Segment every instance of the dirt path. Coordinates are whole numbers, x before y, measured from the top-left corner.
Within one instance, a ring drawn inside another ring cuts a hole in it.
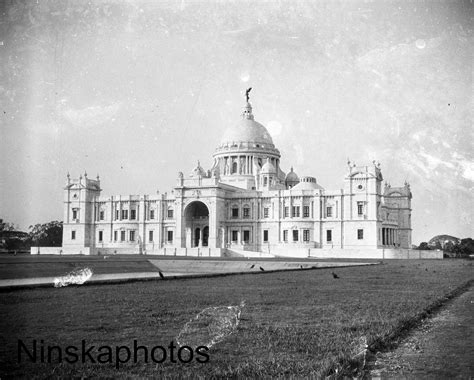
[[[469,290],[453,300],[433,318],[426,321],[412,333],[400,342],[399,346],[391,352],[378,353],[374,361],[368,365],[371,369],[370,374],[371,379],[450,379],[454,378],[463,379],[474,379],[474,289],[472,285]]]

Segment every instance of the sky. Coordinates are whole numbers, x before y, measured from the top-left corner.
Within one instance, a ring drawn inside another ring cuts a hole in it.
[[[0,1],[0,217],[26,231],[31,224],[63,219],[63,191],[68,171],[74,179],[85,172],[94,179],[99,173],[103,195],[144,194],[169,191],[175,186],[178,171],[191,172],[198,159],[206,170],[212,166],[212,155],[225,129],[238,122],[245,100],[245,89],[252,86],[251,99],[255,119],[267,127],[281,153],[281,169],[315,177],[326,190],[342,189],[349,158],[359,165],[380,161],[384,179],[393,186],[411,184],[413,243],[423,242],[440,233],[461,237],[473,237],[474,154],[472,121],[473,99],[473,3],[469,1],[199,1],[48,1],[42,0],[20,1]]]

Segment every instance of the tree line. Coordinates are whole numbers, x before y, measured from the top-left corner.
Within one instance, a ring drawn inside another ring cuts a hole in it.
[[[12,223],[8,223],[1,220],[0,223],[0,248],[9,251],[14,251],[29,250],[31,246],[56,247],[62,246],[63,221],[53,221],[45,223],[40,223],[29,226],[29,232],[18,231]]]
[[[459,239],[459,242],[448,241],[443,245],[438,241],[433,245],[431,245],[427,242],[423,242],[417,247],[414,249],[423,250],[442,250],[446,253],[451,254],[448,256],[461,257],[467,257],[470,255],[474,255],[474,239],[470,238]]]

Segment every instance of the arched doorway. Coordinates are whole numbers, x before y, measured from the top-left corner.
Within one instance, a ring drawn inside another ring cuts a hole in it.
[[[184,226],[186,233],[186,245],[188,248],[208,246],[209,230],[209,209],[202,201],[193,201],[185,207],[184,218]]]

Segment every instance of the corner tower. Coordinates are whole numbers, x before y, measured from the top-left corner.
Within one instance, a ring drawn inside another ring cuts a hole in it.
[[[84,175],[72,180],[68,174],[65,188],[64,189],[64,212],[63,235],[63,248],[70,248],[81,249],[81,253],[88,254],[87,249],[95,245],[94,223],[94,204],[96,197],[100,196],[100,182],[99,175],[96,180],[87,178],[87,172]]]

